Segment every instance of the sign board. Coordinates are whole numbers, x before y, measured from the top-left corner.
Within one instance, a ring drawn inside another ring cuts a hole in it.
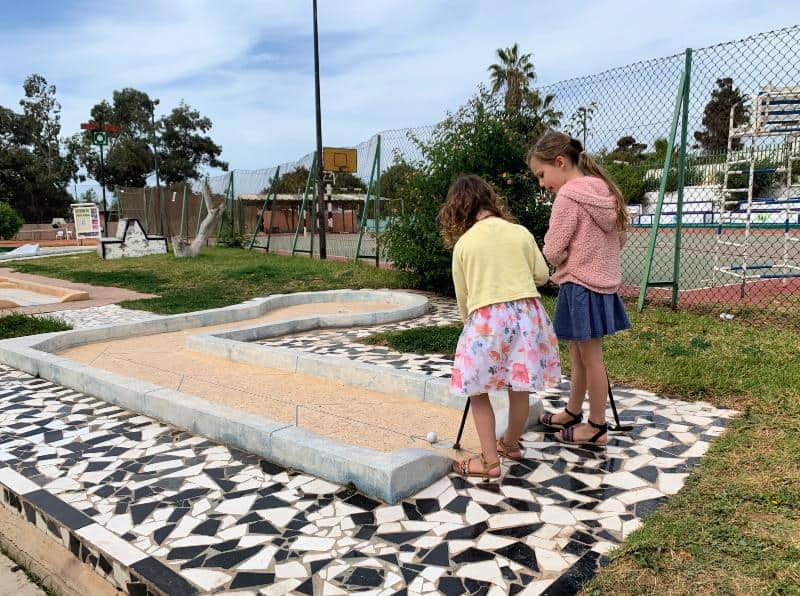
[[[108,133],[104,131],[92,131],[92,143],[99,146],[108,144]]]
[[[102,130],[113,134],[117,134],[121,132],[121,127],[117,125],[111,124],[106,124],[102,125],[102,127],[95,123],[92,122],[80,123],[80,129],[85,130],[93,131]]]
[[[338,172],[346,172],[355,173],[357,170],[357,153],[356,149],[350,148],[339,148],[325,147],[323,150],[323,168],[325,171]]]
[[[93,203],[79,203],[77,204],[72,204],[73,217],[75,225],[76,239],[94,238],[99,240],[102,234],[99,206]]]

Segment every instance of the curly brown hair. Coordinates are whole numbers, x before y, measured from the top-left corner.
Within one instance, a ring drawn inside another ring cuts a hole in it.
[[[492,186],[480,177],[476,175],[461,175],[453,183],[450,188],[445,202],[439,211],[437,221],[442,234],[444,245],[448,248],[452,248],[460,237],[476,223],[478,214],[484,211],[513,223],[517,221],[509,211],[503,199],[497,194]]]

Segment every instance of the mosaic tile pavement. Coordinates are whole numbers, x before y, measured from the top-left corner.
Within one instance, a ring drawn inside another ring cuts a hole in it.
[[[524,460],[504,463],[502,480],[490,483],[448,476],[397,506],[388,506],[341,486],[294,471],[0,365],[0,477],[5,505],[17,510],[126,592],[133,594],[414,594],[573,594],[592,577],[614,547],[641,524],[641,520],[682,487],[687,476],[734,413],[701,403],[687,403],[628,388],[614,389],[622,420],[636,425],[630,434],[611,434],[607,449],[565,447],[543,432],[528,432],[523,438]],[[444,355],[412,356],[358,342],[375,331],[457,323],[453,301],[434,297],[430,314],[417,320],[366,329],[327,330],[262,342],[321,353],[332,353],[373,363],[447,377],[451,363]],[[131,320],[126,309],[102,307],[102,312],[63,311],[75,327]],[[546,409],[562,409],[569,391],[566,383],[542,394]]]
[[[33,315],[41,317],[57,318],[71,325],[76,329],[81,328],[91,328],[109,325],[136,322],[160,318],[164,316],[145,311],[128,309],[113,304],[82,309],[74,309],[44,313]]]
[[[46,511],[66,506],[90,519],[90,525],[68,530],[66,542],[75,543],[70,533],[90,541],[110,532],[142,555],[134,564],[150,566],[173,587],[163,593],[312,594],[375,593],[514,594],[571,593],[592,576],[608,551],[640,524],[640,520],[678,490],[711,441],[722,432],[730,413],[700,404],[682,404],[639,391],[618,391],[624,419],[637,424],[632,435],[613,435],[606,450],[563,447],[543,432],[526,433],[524,461],[504,468],[503,480],[491,484],[448,476],[400,505],[390,507],[347,489],[273,464],[3,366],[0,373],[0,463],[35,486],[38,502]],[[564,391],[551,391],[545,398],[554,407],[563,406]],[[131,560],[118,541],[108,553],[112,559]],[[55,518],[70,518],[62,510]]]
[[[387,331],[400,331],[425,326],[439,326],[461,324],[454,300],[426,293],[430,303],[430,312],[425,316],[412,320],[370,327],[324,330],[295,334],[257,342],[265,345],[300,350],[322,355],[332,355],[351,359],[374,365],[401,369],[449,379],[453,360],[442,354],[431,354],[421,355],[398,352],[385,347],[365,344],[359,341],[372,334]]]

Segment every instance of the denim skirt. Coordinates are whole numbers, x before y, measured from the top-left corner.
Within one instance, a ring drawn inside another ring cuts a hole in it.
[[[618,293],[610,294],[598,293],[578,284],[568,282],[560,285],[553,324],[558,339],[576,341],[600,338],[630,328],[631,324],[626,312],[623,302]]]

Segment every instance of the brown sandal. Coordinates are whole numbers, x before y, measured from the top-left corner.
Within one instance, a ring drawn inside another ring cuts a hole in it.
[[[480,472],[470,472],[469,467],[470,461],[473,461],[478,458],[466,458],[462,460],[453,462],[452,471],[464,477],[481,477],[488,481],[494,479],[498,479],[500,476],[492,476],[488,473],[501,466],[499,461],[489,465],[488,466],[482,453],[479,458],[484,469]]]
[[[522,458],[522,451],[521,446],[518,441],[515,446],[506,445],[502,437],[500,437],[497,442],[497,451],[499,456],[515,461],[520,461]],[[511,453],[517,453],[517,456],[512,456]]]

